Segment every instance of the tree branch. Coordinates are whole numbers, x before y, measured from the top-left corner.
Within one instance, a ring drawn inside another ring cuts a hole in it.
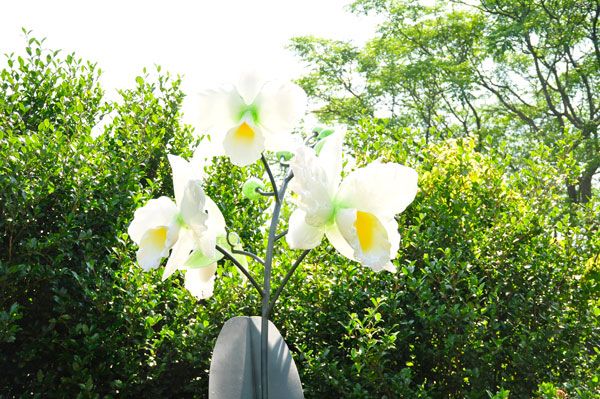
[[[540,130],[536,124],[534,120],[526,115],[513,104],[509,103],[507,99],[496,89],[489,83],[485,79],[481,73],[477,71],[479,78],[479,84],[494,94],[498,99],[507,109],[515,114],[525,122],[532,128],[536,131]]]
[[[580,67],[578,63],[574,58],[568,46],[565,46],[566,53],[571,63],[574,66],[575,72],[582,80],[584,84],[586,91],[586,95],[588,102],[589,111],[590,119],[593,119],[595,112],[595,104],[594,104],[592,92],[587,75],[584,73],[580,73]]]
[[[565,115],[557,110],[552,99],[548,90],[548,81],[542,74],[541,69],[539,64],[540,62],[539,57],[531,42],[529,35],[526,35],[525,38],[528,49],[533,58],[534,63],[537,76],[542,88],[546,102],[550,110],[555,116],[557,119],[561,120]]]
[[[593,44],[597,62],[600,63],[600,47],[599,40],[597,32],[598,22],[600,15],[600,0],[595,0],[596,6],[596,11],[592,23],[592,35],[591,39]]]

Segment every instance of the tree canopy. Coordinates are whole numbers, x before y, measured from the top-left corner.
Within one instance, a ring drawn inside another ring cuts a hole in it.
[[[444,132],[443,137],[475,136],[480,150],[487,139],[497,144],[506,140],[517,163],[540,144],[556,146],[552,162],[559,163],[567,159],[579,168],[564,183],[570,202],[586,203],[593,196],[592,182],[600,167],[598,128],[600,121],[600,56],[598,36],[600,5],[597,0],[527,0],[437,1],[428,6],[405,0],[357,0],[348,7],[354,13],[377,13],[385,18],[374,37],[362,49],[350,43],[311,37],[299,37],[292,40],[290,47],[307,65],[311,72],[297,80],[315,101],[316,113],[322,120],[355,124],[363,117],[376,117],[387,126],[390,135],[402,127],[416,128],[427,140],[435,130]]]

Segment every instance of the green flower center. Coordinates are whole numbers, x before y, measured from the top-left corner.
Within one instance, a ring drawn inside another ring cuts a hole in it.
[[[241,121],[245,119],[250,119],[256,126],[258,123],[258,108],[253,104],[249,104],[251,105],[246,105],[242,107],[240,111],[238,116],[238,120]]]
[[[186,227],[187,227],[183,219],[182,215],[178,212],[177,213],[175,216],[174,221],[179,228]]]

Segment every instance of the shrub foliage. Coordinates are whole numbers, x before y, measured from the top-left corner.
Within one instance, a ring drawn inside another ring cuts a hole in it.
[[[420,193],[400,219],[402,243],[396,262],[399,272],[376,274],[342,258],[324,241],[305,261],[288,284],[272,316],[295,356],[307,398],[337,397],[360,398],[443,398],[530,397],[559,397],[559,390],[580,398],[598,397],[600,360],[600,276],[597,204],[565,205],[561,188],[570,171],[547,167],[548,148],[541,147],[529,157],[528,166],[514,173],[502,147],[478,151],[470,138],[429,145],[414,138],[409,131],[385,132],[386,128],[364,122],[347,135],[348,151],[360,165],[378,157],[415,166],[420,174]],[[207,397],[211,351],[221,326],[230,316],[258,314],[259,300],[249,285],[242,285],[231,264],[220,267],[214,298],[196,302],[183,287],[181,277],[160,282],[160,273],[144,273],[135,265],[135,249],[125,233],[135,209],[150,198],[172,193],[167,153],[190,155],[195,144],[190,127],[180,124],[181,80],[160,72],[137,77],[134,88],[120,91],[119,103],[104,102],[96,65],[42,49],[42,42],[31,38],[24,58],[11,55],[0,79],[0,339],[0,398],[72,398]],[[214,161],[205,188],[221,208],[231,229],[239,232],[246,247],[261,248],[268,199],[252,202],[241,195],[241,183],[260,169],[235,167],[225,160]],[[284,247],[276,254],[275,285],[297,254]],[[99,132],[97,125],[103,117],[110,121]],[[250,264],[251,271],[260,275],[260,269]]]

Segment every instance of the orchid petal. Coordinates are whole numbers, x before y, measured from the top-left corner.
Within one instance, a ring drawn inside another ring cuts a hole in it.
[[[259,93],[264,83],[263,79],[260,76],[255,70],[249,70],[242,73],[236,85],[236,88],[243,101],[248,105],[252,104]]]
[[[381,271],[390,260],[390,253],[391,245],[388,238],[387,232],[380,220],[373,214],[352,209],[342,209],[336,213],[336,223],[340,232],[346,241],[354,250],[354,258],[364,265],[372,269],[377,272]]]
[[[335,132],[335,133],[325,138],[323,146],[318,157],[323,168],[327,174],[327,178],[329,182],[331,192],[335,192],[340,184],[342,168],[342,148],[345,132],[343,131]]]
[[[354,208],[364,212],[371,213],[381,218],[388,219],[401,212],[414,200],[417,190],[418,174],[413,168],[393,163],[382,164],[378,162],[374,162],[349,174],[342,182],[336,195],[336,204],[344,208]]]
[[[205,208],[208,213],[209,217],[207,223],[209,230],[215,231],[218,236],[224,235],[226,226],[225,220],[220,210],[216,204],[211,198],[207,196],[206,199]]]
[[[198,175],[190,163],[184,159],[176,155],[168,154],[167,157],[172,170],[174,195],[176,204],[180,206],[183,200],[184,192],[189,181],[194,180],[200,180]]]
[[[148,230],[161,226],[166,226],[174,219],[177,213],[177,205],[169,198],[164,196],[157,199],[151,199],[142,207],[137,209],[134,214],[134,218],[128,228],[128,234],[136,244],[140,244],[143,236]]]
[[[400,248],[400,243],[401,239],[400,234],[398,231],[398,222],[393,218],[386,220],[381,220],[382,223],[387,233],[388,239],[391,245],[390,250],[390,259],[394,259],[396,258]]]
[[[382,270],[383,270],[387,271],[391,273],[395,273],[397,272],[397,268],[391,261],[384,265]]]
[[[223,142],[223,146],[226,154],[234,165],[241,166],[245,166],[253,163],[259,159],[264,149],[264,145],[265,139],[261,129],[248,120],[245,120],[228,131]]]
[[[162,278],[163,281],[171,275],[178,269],[182,269],[190,254],[194,248],[195,244],[193,233],[187,229],[181,229],[180,231],[179,238],[173,247],[173,249],[165,267]]]
[[[212,296],[214,287],[215,275],[217,268],[217,263],[213,263],[205,267],[187,270],[185,274],[185,288],[195,297],[199,299],[205,299]]]
[[[290,189],[296,193],[299,197],[298,206],[306,212],[305,222],[316,227],[323,226],[332,222],[333,210],[333,192],[328,173],[322,166],[313,149],[305,147],[300,147],[296,152],[295,156],[290,162],[290,166],[294,174],[294,178],[290,183]]]
[[[200,235],[207,230],[207,224],[208,215],[204,212],[206,200],[206,197],[202,188],[200,180],[189,180],[186,185],[184,193],[180,203],[180,214],[184,224],[192,230],[196,235]]]
[[[258,119],[260,124],[271,133],[282,133],[291,131],[304,114],[306,108],[307,100],[305,92],[297,85],[290,82],[284,82],[272,81],[266,83],[254,101],[258,111]]]
[[[326,235],[328,240],[331,244],[340,254],[349,259],[357,261],[354,255],[354,250],[348,243],[344,238],[337,225],[333,224],[326,230]]]
[[[206,257],[210,258],[214,258],[216,254],[217,235],[215,231],[208,230],[203,233],[198,242],[199,249]]]
[[[285,151],[292,152],[297,148],[302,145],[302,141],[298,135],[294,135],[289,133],[285,133],[271,134],[265,131],[265,148],[270,151],[275,152]]]
[[[311,249],[319,245],[322,240],[325,230],[324,228],[311,226],[305,222],[306,213],[302,209],[297,209],[290,215],[288,233],[286,236],[286,240],[291,249]]]
[[[222,88],[214,90],[207,90],[200,93],[198,98],[199,114],[198,127],[202,130],[223,133],[239,122],[240,112],[245,106],[243,99],[234,88]]]
[[[216,254],[217,237],[226,235],[225,226],[225,221],[221,212],[215,203],[208,197],[206,197],[206,206],[205,208],[208,216],[207,225],[207,229],[202,234],[198,236],[198,243],[200,251],[208,258],[215,258]]]
[[[161,259],[168,256],[169,249],[166,245],[167,237],[167,228],[163,226],[147,230],[143,235],[140,241],[139,249],[136,253],[138,264],[146,271],[157,268],[160,265]]]

